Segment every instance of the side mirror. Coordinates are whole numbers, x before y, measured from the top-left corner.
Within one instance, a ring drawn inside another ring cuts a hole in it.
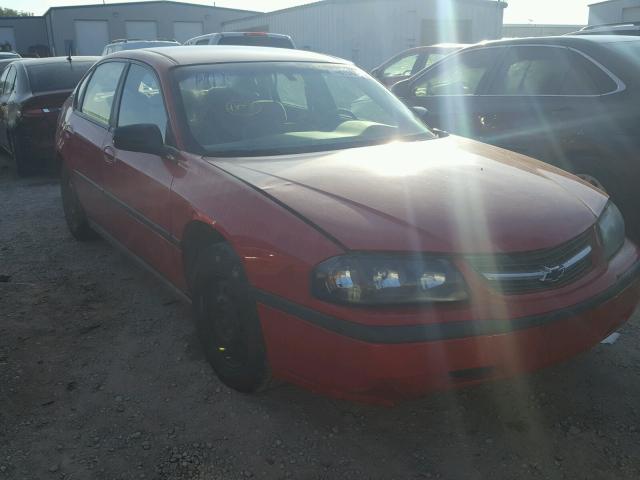
[[[161,132],[157,125],[153,124],[136,124],[127,126],[118,127],[114,130],[113,139],[113,144],[116,149],[128,151],[146,153],[161,156],[165,155],[166,149]]]
[[[391,92],[399,98],[403,100],[410,98],[410,79],[406,79],[397,83],[391,87]]]

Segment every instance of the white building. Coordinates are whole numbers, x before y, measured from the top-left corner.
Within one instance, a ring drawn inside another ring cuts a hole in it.
[[[640,22],[640,0],[609,0],[589,5],[589,25],[606,24],[624,22]]]
[[[364,68],[371,69],[402,50],[416,46],[445,42],[472,43],[488,39],[496,39],[502,37],[503,10],[507,5],[504,1],[484,0],[323,0],[314,3],[223,22],[223,31],[267,31],[287,34],[292,36],[298,47],[349,59]]]

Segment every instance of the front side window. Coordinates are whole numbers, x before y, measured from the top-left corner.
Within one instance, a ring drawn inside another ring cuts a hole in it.
[[[411,75],[417,60],[420,54],[416,53],[414,54],[408,55],[392,63],[384,69],[383,73],[383,77],[386,78],[390,77],[407,76]]]
[[[330,150],[383,143],[395,140],[409,141],[435,138],[433,134],[414,116],[412,112],[386,89],[357,68],[343,65],[265,62],[180,67],[173,71],[182,102],[184,117],[197,149],[214,156],[255,156]]]
[[[204,39],[199,40],[194,44],[199,45],[208,45],[209,43],[209,38],[206,38]]]
[[[413,92],[416,97],[451,95],[476,95],[483,80],[491,71],[496,59],[500,56],[502,49],[498,48],[488,48],[467,51],[445,59],[419,79],[413,86]]]
[[[107,62],[98,66],[92,75],[86,89],[82,103],[81,111],[86,115],[104,125],[108,125],[110,121],[113,102],[120,77],[124,68],[125,64],[121,62]]]
[[[118,126],[125,126],[139,124],[153,124],[157,125],[164,139],[166,138],[167,126],[167,116],[159,83],[155,74],[151,70],[132,63],[123,88],[118,119]]]

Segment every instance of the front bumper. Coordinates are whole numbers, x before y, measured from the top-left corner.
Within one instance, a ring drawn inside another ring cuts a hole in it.
[[[381,327],[357,325],[323,315],[287,301],[258,291],[256,295],[271,368],[275,376],[327,395],[361,401],[389,403],[439,390],[474,384],[543,368],[568,359],[592,347],[629,319],[633,313],[640,297],[640,261],[623,274],[614,285],[600,294],[571,307],[545,314],[504,321],[475,322],[471,321],[404,327]]]

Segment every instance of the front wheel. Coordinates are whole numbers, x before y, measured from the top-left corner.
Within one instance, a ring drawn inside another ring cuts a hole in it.
[[[198,255],[193,298],[193,310],[199,337],[203,346],[206,357],[222,382],[228,386],[243,393],[254,393],[265,389],[270,383],[271,378],[266,356],[266,351],[256,305],[240,261],[229,245],[222,243],[208,246]]]

